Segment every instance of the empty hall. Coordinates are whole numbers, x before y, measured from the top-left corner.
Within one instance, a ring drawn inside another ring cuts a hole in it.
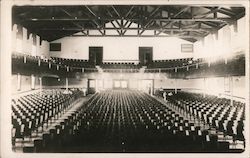
[[[245,154],[248,147],[248,90],[249,86],[248,65],[249,44],[248,5],[243,1],[215,2],[217,3],[191,1],[180,5],[180,1],[130,2],[123,1],[115,3],[109,2],[89,1],[83,2],[77,1],[61,3],[57,1],[44,4],[38,1],[22,3],[15,0],[11,5],[10,10],[4,14],[11,16],[11,21],[3,27],[11,34],[5,39],[11,42],[3,46],[9,48],[5,63],[9,62],[9,79],[1,81],[3,86],[10,84],[6,94],[2,91],[3,96],[8,93],[10,97],[3,98],[8,104],[3,105],[9,109],[8,137],[3,139],[9,142],[12,153],[80,153],[159,153],[166,154],[173,153],[228,154],[230,157]],[[1,7],[10,5],[7,1]]]

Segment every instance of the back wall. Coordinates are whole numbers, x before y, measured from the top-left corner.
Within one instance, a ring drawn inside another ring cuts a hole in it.
[[[78,59],[89,59],[89,46],[103,46],[103,60],[139,60],[138,56],[139,52],[139,47],[153,47],[153,60],[171,59],[180,58],[188,58],[193,56],[193,53],[181,53],[181,44],[190,44],[192,43],[175,37],[64,37],[64,38],[51,42],[54,43],[61,43],[62,47],[61,46],[61,51],[50,51],[50,56],[53,57],[69,58]]]

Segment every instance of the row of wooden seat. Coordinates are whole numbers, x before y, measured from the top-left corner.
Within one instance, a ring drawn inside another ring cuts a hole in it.
[[[66,110],[69,105],[77,98],[83,94],[78,90],[72,90],[65,95],[65,90],[58,89],[56,90],[45,90],[20,97],[12,99],[12,142],[14,147],[17,139],[23,139],[26,137],[31,137],[32,131],[37,130],[39,126],[43,127],[43,124],[49,122],[47,121],[53,117],[57,117]]]
[[[104,63],[100,66],[104,69],[139,69],[141,66],[139,64],[129,63]]]
[[[72,59],[62,58],[52,57],[51,60],[56,64],[62,65],[66,65],[72,67],[89,67],[90,64],[88,60],[78,59]]]
[[[172,59],[166,60],[155,60],[151,63],[149,64],[148,68],[170,68],[177,67],[186,66],[186,65],[195,63],[198,60],[194,60],[191,58],[183,58],[181,59],[176,59],[170,60]]]
[[[232,105],[230,101],[231,100],[223,98],[219,98],[215,96],[208,96],[204,98],[203,96],[199,94],[183,93],[179,93],[172,96],[167,96],[167,99],[174,104],[175,107],[185,112],[190,115],[191,115],[207,124],[212,128],[214,128],[223,133],[232,137],[233,141],[239,140],[240,141],[245,141],[244,135],[243,133],[244,129],[245,111],[245,104],[240,102],[234,101]]]
[[[218,136],[210,134],[208,130],[205,130],[186,119],[178,114],[170,108],[149,95],[138,91],[122,90],[108,90],[94,95],[86,104],[58,125],[48,133],[43,135],[43,139],[35,140],[34,143],[34,152],[230,152],[229,147],[229,142],[223,141],[218,141]]]
[[[137,73],[141,70],[137,69],[129,69],[125,68],[127,69],[103,69],[103,72],[114,73]]]

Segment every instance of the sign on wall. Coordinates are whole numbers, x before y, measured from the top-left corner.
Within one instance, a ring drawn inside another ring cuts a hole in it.
[[[193,44],[181,44],[181,52],[186,53],[193,53]]]

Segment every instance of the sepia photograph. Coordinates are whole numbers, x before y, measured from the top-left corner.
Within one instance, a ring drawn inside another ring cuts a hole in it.
[[[213,1],[182,1],[178,0],[154,1],[89,1],[74,1],[20,0],[6,1],[2,0],[1,5],[1,141],[1,157],[47,157],[46,154],[54,154],[49,157],[90,156],[85,154],[93,154],[97,157],[107,154],[115,154],[115,156],[140,157],[172,157],[237,157],[244,158],[249,157],[249,1]]]

